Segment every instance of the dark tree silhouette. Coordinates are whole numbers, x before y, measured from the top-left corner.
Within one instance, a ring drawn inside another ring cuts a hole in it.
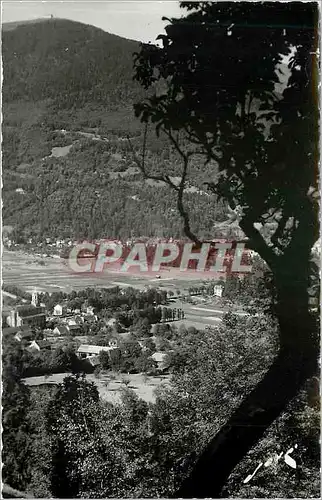
[[[280,347],[278,355],[266,375],[232,414],[224,427],[213,437],[188,478],[177,493],[179,497],[219,497],[228,477],[236,465],[259,439],[297,393],[305,380],[317,371],[318,333],[317,321],[309,307],[310,260],[312,247],[318,238],[317,174],[318,156],[317,43],[317,3],[182,2],[181,6],[189,10],[185,18],[169,20],[165,35],[158,36],[163,46],[142,45],[135,62],[137,80],[146,88],[152,87],[159,89],[151,97],[136,105],[136,113],[145,124],[154,123],[157,132],[167,135],[183,161],[181,184],[174,186],[170,177],[157,175],[176,191],[179,211],[183,219],[186,236],[200,244],[198,236],[192,233],[184,206],[184,191],[195,154],[204,155],[206,163],[214,165],[213,178],[205,180],[210,191],[225,199],[238,216],[239,225],[248,239],[248,244],[266,261],[274,277],[276,296],[275,309],[280,329]],[[144,158],[139,162],[146,177],[154,175],[145,170]]]

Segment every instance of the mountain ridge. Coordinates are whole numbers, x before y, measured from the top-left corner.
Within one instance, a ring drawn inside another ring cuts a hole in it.
[[[4,31],[2,36],[3,48],[3,92],[4,102],[20,99],[38,101],[51,97],[59,107],[74,107],[89,101],[103,103],[107,101],[132,101],[143,93],[138,83],[133,80],[133,53],[139,49],[139,42],[126,39],[106,32],[99,28],[74,21],[62,19],[50,19],[34,23],[22,24],[11,30]]]
[[[58,21],[64,21],[90,27],[104,32],[115,37],[121,38],[125,40],[136,43],[140,43],[140,41],[135,40],[115,34],[107,31],[103,29],[85,22],[77,21],[71,19],[58,17],[51,17],[47,16],[28,20],[28,19],[24,20],[12,21],[5,22],[1,24],[2,31],[10,31],[19,27],[23,26],[27,26],[35,24]]]

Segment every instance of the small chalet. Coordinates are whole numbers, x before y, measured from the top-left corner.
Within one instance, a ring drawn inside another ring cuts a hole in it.
[[[56,304],[54,307],[53,314],[55,316],[62,316],[66,314],[67,310],[66,306],[60,304]]]
[[[86,314],[89,315],[93,316],[94,314],[94,307],[90,306],[89,305],[86,309]]]
[[[222,297],[224,287],[220,285],[215,285],[214,288],[214,296],[218,297]]]
[[[25,341],[31,341],[34,335],[32,331],[30,330],[26,330],[28,331],[21,331],[17,332],[15,336],[14,337],[16,340],[20,342]]]
[[[68,336],[69,334],[69,329],[64,325],[58,325],[54,328],[53,332],[55,335],[60,336]]]
[[[45,350],[49,350],[51,349],[51,345],[48,341],[44,340],[33,340],[27,348],[26,350],[27,350],[30,352],[39,352]]]

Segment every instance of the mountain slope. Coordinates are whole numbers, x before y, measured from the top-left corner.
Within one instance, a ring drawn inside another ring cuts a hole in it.
[[[81,106],[89,102],[108,104],[121,102],[125,105],[143,94],[140,88],[133,80],[133,53],[139,49],[139,43],[107,33],[95,27],[63,19],[50,19],[27,24],[22,24],[13,29],[3,32],[3,60],[4,74],[3,97],[6,103],[19,99],[37,101],[48,99],[53,99],[57,108]]]
[[[182,235],[182,223],[177,213],[174,194],[165,187],[146,184],[138,173],[133,172],[133,157],[125,137],[129,134],[135,147],[140,148],[142,143],[142,126],[133,114],[133,104],[144,96],[144,92],[133,80],[133,52],[137,51],[140,44],[105,32],[95,27],[60,19],[50,19],[16,26],[3,32],[3,58],[4,74],[3,97],[3,176],[4,222],[29,235],[33,235],[42,240],[46,237],[82,237],[177,236]],[[192,223],[205,234],[212,235],[214,199],[196,192],[187,193],[187,205],[191,211]],[[157,141],[151,131],[148,144],[150,150],[146,160],[163,169],[169,168],[169,175],[176,175],[176,165],[169,156],[169,146]],[[218,212],[222,213],[222,207],[218,207]]]
[[[105,32],[98,28],[63,19],[49,19],[19,24],[14,27],[9,22],[9,30],[4,30],[2,35],[3,63],[3,108],[4,126],[3,159],[5,167],[41,158],[50,152],[52,146],[47,134],[57,129],[79,130],[88,127],[99,128],[103,134],[112,133],[132,136],[139,134],[142,127],[133,115],[133,103],[143,97],[143,91],[133,80],[133,54],[139,47],[138,43]]]

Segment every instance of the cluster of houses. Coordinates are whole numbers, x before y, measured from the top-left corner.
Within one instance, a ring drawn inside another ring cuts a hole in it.
[[[77,354],[80,359],[87,359],[94,368],[101,362],[99,354],[103,351],[108,353],[111,360],[120,353],[120,342],[127,333],[123,333],[121,337],[117,334],[103,346],[89,344],[88,325],[96,323],[99,319],[95,313],[94,308],[85,303],[81,305],[79,309],[70,308],[68,302],[57,303],[49,313],[45,304],[40,302],[38,293],[33,291],[31,303],[13,307],[5,316],[3,313],[3,320],[8,326],[3,329],[3,336],[9,335],[22,345],[25,350],[31,353],[48,352],[66,343],[67,338],[77,345]],[[151,357],[156,363],[160,370],[166,369],[165,364],[166,354],[162,352],[154,352]],[[104,319],[106,331],[116,331],[116,318]],[[143,351],[145,350],[145,339],[137,339]],[[221,290],[216,290],[218,295],[220,296]]]
[[[26,325],[15,327],[8,327],[3,329],[3,334],[12,336],[17,342],[23,343],[25,350],[31,353],[48,352],[56,345],[52,342],[70,334],[68,328],[66,325],[57,325],[54,330],[43,329],[43,333],[45,338],[44,340],[35,339],[35,331]],[[100,360],[99,356],[102,351],[107,352],[111,361],[115,360],[120,354],[119,343],[117,339],[110,339],[107,346],[101,346],[83,343],[80,344],[76,352],[78,357],[83,360],[86,359],[94,367],[100,364]],[[155,352],[150,357],[156,362],[158,369],[163,370],[167,369],[166,358],[166,353],[162,352]],[[139,343],[144,350],[143,342],[139,342]]]
[[[18,342],[23,342],[27,351],[31,353],[36,353],[42,351],[51,351],[53,344],[48,338],[44,340],[34,339],[34,331],[28,326],[20,326],[18,327],[8,327],[3,329],[3,334],[6,335],[10,334]],[[111,340],[108,346],[100,346],[85,344],[80,345],[77,350],[77,354],[80,359],[88,359],[93,366],[97,366],[99,363],[99,353],[106,350],[111,358],[119,352],[118,344],[116,340]],[[69,334],[68,328],[63,325],[58,325],[53,331],[49,330],[43,330],[44,335],[48,334],[49,332],[57,337]]]
[[[55,341],[70,336],[74,337],[82,333],[82,323],[89,320],[95,322],[97,318],[92,307],[85,307],[80,310],[71,311],[66,305],[56,304],[52,314],[48,314],[46,310],[45,304],[39,302],[39,297],[37,292],[33,292],[31,303],[13,307],[7,315],[3,315],[3,320],[9,326],[2,329],[4,334],[9,334],[19,341],[31,342],[27,349],[30,351],[39,351],[45,349],[50,348]],[[45,340],[34,340],[35,332],[41,330]],[[46,322],[54,320],[55,327],[52,329],[46,328]]]
[[[35,331],[27,325],[22,326],[3,328],[3,335],[9,335],[15,339],[18,343],[23,343],[25,350],[31,353],[35,353],[43,351],[50,351],[52,348],[57,346],[57,340],[59,341],[63,337],[70,335],[69,327],[62,325],[56,326],[54,330],[45,329],[43,330],[44,340],[35,339]],[[99,346],[82,343],[77,350],[77,354],[80,359],[88,359],[93,366],[97,366],[99,363],[99,353],[106,350],[111,358],[119,353],[119,349],[118,342],[114,339],[110,341],[108,346]]]
[[[19,306],[14,307],[7,316],[3,318],[9,326],[3,329],[3,335],[13,337],[17,342],[22,343],[27,352],[33,353],[50,351],[53,348],[58,346],[60,342],[71,336],[80,343],[76,353],[80,359],[87,359],[91,365],[95,367],[100,363],[99,356],[101,351],[107,352],[112,361],[114,357],[119,355],[119,342],[117,338],[110,339],[107,346],[99,346],[86,343],[87,337],[82,334],[81,328],[84,321],[91,321],[95,322],[98,319],[94,312],[93,307],[84,305],[80,310],[75,310],[71,311],[65,304],[56,304],[51,315],[48,315],[44,304],[39,304],[38,295],[35,291],[32,296],[32,303],[27,305]],[[159,368],[163,369],[165,353],[155,353],[151,356],[157,364]],[[111,318],[105,325],[113,328],[116,322],[115,318]],[[46,328],[46,320],[54,320],[54,328]],[[36,338],[36,332],[41,330],[43,335],[42,340]],[[139,342],[143,349],[144,342]]]
[[[10,335],[12,337],[18,342],[23,342],[29,352],[37,352],[47,349],[51,350],[51,343],[46,340],[35,340],[35,335],[34,331],[30,326],[26,325],[14,327],[8,327],[1,329],[4,336]]]

